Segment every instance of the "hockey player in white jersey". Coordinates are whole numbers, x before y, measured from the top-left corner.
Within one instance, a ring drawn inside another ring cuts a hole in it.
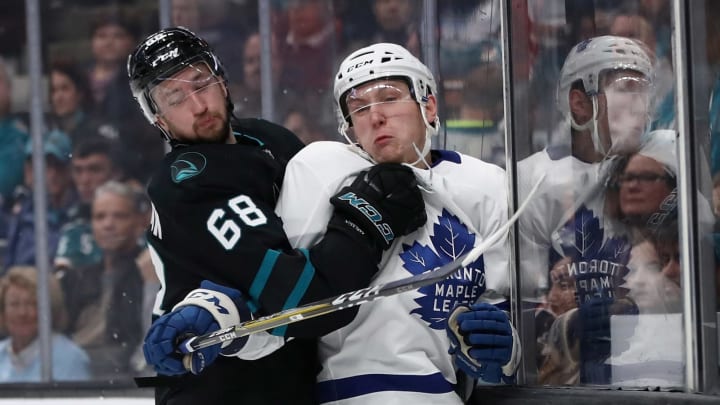
[[[542,294],[549,288],[550,268],[555,272],[561,267],[568,279],[574,281],[575,298],[579,313],[579,358],[567,361],[576,365],[577,374],[562,381],[588,383],[609,383],[609,367],[604,364],[609,355],[610,337],[609,315],[636,313],[637,307],[624,295],[627,291],[624,286],[631,245],[625,226],[610,215],[606,208],[606,191],[618,156],[636,151],[641,144],[650,122],[653,68],[644,44],[632,39],[614,36],[602,36],[586,40],[573,47],[564,63],[557,88],[557,105],[566,120],[566,129],[570,135],[569,147],[549,147],[518,163],[518,181],[521,199],[539,176],[550,172],[537,194],[520,218],[520,240],[523,298],[543,300]],[[612,331],[614,341],[622,340],[622,331]],[[571,364],[562,364],[564,373]],[[571,346],[578,342],[566,342]]]
[[[343,61],[335,78],[334,97],[341,132],[349,142],[315,142],[305,147],[288,164],[277,210],[283,221],[288,238],[294,247],[309,247],[321,238],[332,209],[329,199],[350,183],[357,173],[377,163],[402,162],[412,167],[422,186],[428,219],[425,226],[395,241],[383,255],[374,283],[383,283],[427,271],[453,260],[480,243],[507,220],[506,176],[502,168],[456,152],[431,149],[431,138],[438,130],[436,83],[429,69],[402,47],[394,44],[379,43],[353,52]],[[455,392],[457,370],[492,383],[512,380],[519,360],[519,342],[505,312],[483,300],[483,293],[499,296],[506,294],[509,286],[508,245],[505,237],[474,262],[444,282],[362,305],[357,316],[349,325],[321,338],[319,349],[322,366],[318,379],[319,402],[337,404],[461,404],[464,396]],[[361,211],[364,201],[349,193],[340,198],[353,199]],[[459,326],[445,330],[451,314]],[[456,347],[461,343],[471,348],[463,351]]]

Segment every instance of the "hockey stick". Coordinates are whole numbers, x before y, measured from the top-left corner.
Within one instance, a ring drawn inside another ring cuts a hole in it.
[[[544,174],[536,183],[522,204],[511,218],[500,228],[480,244],[465,254],[435,270],[427,271],[421,274],[365,288],[279,312],[235,325],[207,334],[192,337],[182,342],[178,347],[181,352],[190,353],[211,346],[252,334],[323,315],[344,309],[360,305],[380,298],[394,295],[443,281],[458,270],[467,266],[473,262],[490,247],[506,235],[510,228],[517,220],[534,195],[545,176]]]

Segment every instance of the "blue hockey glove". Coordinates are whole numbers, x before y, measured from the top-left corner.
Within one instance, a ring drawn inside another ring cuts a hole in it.
[[[582,361],[603,361],[611,355],[611,341],[615,343],[617,351],[621,352],[629,348],[629,340],[634,333],[634,328],[611,330],[610,319],[611,315],[638,315],[638,306],[628,298],[615,299],[611,298],[592,298],[578,307],[578,319],[580,334],[580,352]]]
[[[448,318],[447,327],[447,332],[450,342],[450,348],[449,353],[455,356],[455,363],[464,372],[471,377],[492,383],[499,383],[506,376],[505,380],[513,375],[517,364],[516,357],[519,351],[515,343],[514,331],[505,312],[493,305],[486,303],[476,303],[469,306],[461,305],[455,307]]]
[[[205,334],[240,322],[239,306],[247,311],[239,291],[228,287],[222,286],[206,280],[201,283],[201,288],[192,291],[168,313],[157,319],[150,328],[145,338],[143,350],[147,362],[154,367],[159,374],[170,375],[179,375],[190,371],[194,374],[198,374],[215,360],[220,353],[221,349],[235,351],[242,347],[247,340],[246,337],[219,345],[212,346],[184,355],[178,349],[178,344],[189,337]]]
[[[609,384],[611,375],[610,365],[605,364],[607,359],[611,356],[611,349],[618,353],[628,350],[630,344],[630,340],[634,333],[634,329],[637,322],[637,316],[632,316],[628,318],[631,322],[624,325],[625,327],[611,329],[610,316],[615,315],[638,315],[638,306],[629,298],[614,299],[605,297],[601,298],[595,297],[580,305],[577,312],[580,356],[580,381],[584,383],[597,384]]]

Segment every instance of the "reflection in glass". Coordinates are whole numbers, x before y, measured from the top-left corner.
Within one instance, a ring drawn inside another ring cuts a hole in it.
[[[549,173],[540,196],[530,203],[529,213],[521,217],[520,248],[525,299],[537,301],[536,320],[538,383],[545,384],[627,384],[623,371],[639,362],[642,355],[632,354],[637,342],[644,339],[637,331],[643,310],[634,298],[632,280],[638,280],[638,272],[631,262],[641,251],[635,248],[651,237],[646,228],[659,214],[674,187],[674,179],[677,169],[673,131],[646,133],[650,123],[649,107],[653,76],[653,65],[644,45],[632,39],[614,36],[600,36],[585,40],[575,45],[565,60],[557,84],[557,105],[564,119],[558,127],[565,141],[545,148],[518,163],[518,178],[521,196],[530,182],[543,173]],[[636,167],[635,162],[644,158],[633,156],[638,152],[653,155],[659,150],[666,154],[652,167]],[[636,195],[647,197],[651,190],[639,187],[658,187],[658,198],[643,206]],[[637,181],[649,177],[665,180],[657,182]],[[669,385],[677,385],[678,379],[664,381]],[[659,265],[653,271],[661,275]],[[649,278],[635,284],[649,283]]]

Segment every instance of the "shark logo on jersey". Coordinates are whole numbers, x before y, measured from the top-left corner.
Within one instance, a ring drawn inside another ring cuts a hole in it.
[[[187,152],[179,155],[171,165],[171,174],[173,182],[178,183],[198,175],[206,168],[206,158],[201,154],[197,152]]]
[[[447,315],[457,303],[473,303],[485,290],[485,273],[483,255],[464,269],[459,270],[445,281],[430,286],[422,287],[418,291],[423,295],[415,299],[419,307],[410,312],[418,315],[433,329],[441,330],[445,328]],[[406,269],[413,274],[419,274],[452,261],[470,250],[474,247],[476,238],[458,218],[444,209],[433,225],[433,233],[431,237],[431,245],[424,245],[414,242],[412,246],[403,244],[403,250],[400,256]]]
[[[626,289],[622,285],[628,272],[626,265],[629,259],[631,245],[626,235],[616,235],[605,239],[605,231],[600,225],[600,220],[591,209],[581,205],[576,212],[574,217],[562,228],[557,232],[559,252],[557,246],[551,252],[551,264],[556,263],[563,258],[567,257],[571,259],[565,266],[570,277],[575,280],[576,294],[576,300],[578,304],[585,302],[593,298],[612,298],[620,291]]]

